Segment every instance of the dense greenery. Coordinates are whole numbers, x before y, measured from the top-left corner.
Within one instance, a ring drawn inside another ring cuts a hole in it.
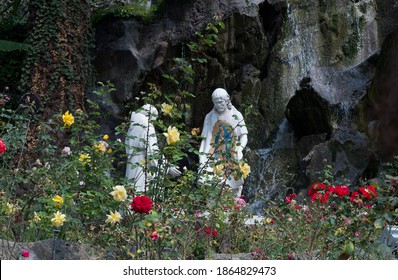
[[[117,6],[108,6],[105,1],[88,0],[86,6],[84,1],[35,1],[31,2],[20,0],[11,0],[0,3],[0,56],[2,63],[0,67],[0,90],[6,89],[12,96],[19,97],[29,91],[45,99],[65,100],[66,108],[82,108],[82,104],[75,104],[83,95],[83,91],[87,90],[90,71],[90,58],[88,50],[91,44],[91,33],[92,27],[90,23],[94,24],[103,19],[110,18],[125,18],[134,17],[144,21],[153,20],[159,11],[157,7],[164,1],[160,1],[149,9],[145,8],[144,3],[138,2],[132,5],[123,5],[121,0]],[[51,69],[47,73],[45,69]]]

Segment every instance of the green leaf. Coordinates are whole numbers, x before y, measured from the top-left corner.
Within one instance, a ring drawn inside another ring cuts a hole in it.
[[[382,219],[377,219],[374,223],[374,227],[377,229],[382,229],[384,227],[384,223]]]
[[[389,213],[388,212],[384,214],[383,217],[389,222],[393,221],[394,220],[393,216]]]
[[[0,40],[0,51],[13,51],[17,50],[22,51],[26,51],[29,49],[30,45],[22,43],[10,41],[2,40]]]

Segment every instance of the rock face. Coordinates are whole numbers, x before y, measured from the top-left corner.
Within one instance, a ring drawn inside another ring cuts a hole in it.
[[[96,45],[94,65],[98,80],[104,81],[109,80],[115,84],[116,90],[111,102],[104,102],[104,110],[114,119],[127,114],[125,104],[141,96],[148,82],[155,82],[161,85],[160,75],[166,71],[171,58],[184,56],[187,49],[185,44],[193,39],[195,32],[204,28],[214,15],[222,15],[226,28],[220,33],[217,44],[208,55],[208,63],[196,69],[196,82],[190,89],[196,96],[187,124],[192,127],[201,127],[205,115],[212,107],[210,95],[216,86],[226,88],[237,108],[244,114],[249,130],[249,150],[247,157],[252,168],[251,178],[247,180],[244,192],[247,198],[255,200],[254,193],[263,193],[264,198],[282,191],[282,187],[306,188],[317,176],[326,164],[333,165],[335,177],[352,183],[362,177],[370,176],[376,172],[380,151],[374,144],[381,127],[388,121],[388,114],[378,120],[381,106],[385,100],[393,99],[396,82],[397,62],[396,48],[398,24],[397,1],[391,0],[325,1],[312,0],[304,1],[260,0],[243,1],[239,0],[192,1],[169,0],[167,8],[162,17],[149,25],[135,20],[109,20],[100,22],[96,27]],[[389,92],[383,89],[384,76],[390,80]],[[390,129],[397,128],[390,123]],[[280,182],[275,182],[276,176]]]
[[[84,245],[57,239],[47,239],[41,241],[25,243],[17,243],[5,240],[0,240],[0,252],[1,256],[0,259],[6,259],[10,260],[15,259],[38,260],[92,260],[101,258],[99,251],[94,251],[94,249]],[[23,250],[29,251],[29,257],[24,257],[20,255]]]

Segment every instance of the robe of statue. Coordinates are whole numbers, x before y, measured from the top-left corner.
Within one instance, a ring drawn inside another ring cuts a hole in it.
[[[158,152],[157,139],[154,126],[151,124],[146,111],[142,110],[137,112],[132,112],[130,120],[130,125],[125,142],[126,146],[127,159],[126,174],[127,179],[131,180],[133,186],[135,186],[138,192],[144,192],[148,181],[154,177],[149,171],[149,167],[157,165],[157,159],[151,159],[151,155]]]
[[[239,140],[242,135],[247,135],[248,131],[241,113],[233,106],[227,113],[222,116],[214,109],[207,114],[204,121],[202,133],[203,141],[200,152],[207,155],[207,172],[213,172],[209,166],[209,163],[213,162],[222,161],[227,162],[232,159],[239,161],[242,159],[242,154],[237,148]],[[236,179],[231,176],[225,179],[225,183],[229,185],[235,192],[237,197],[240,197],[243,186],[243,178]]]

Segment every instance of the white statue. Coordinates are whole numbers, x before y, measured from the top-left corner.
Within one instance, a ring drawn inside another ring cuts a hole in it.
[[[225,89],[217,88],[212,94],[212,99],[214,106],[213,110],[206,115],[201,136],[203,137],[200,148],[200,165],[209,172],[215,173],[215,166],[219,161],[222,165],[235,164],[243,159],[243,151],[247,144],[248,140],[247,136],[248,132],[245,122],[242,115],[231,103],[229,95]],[[243,178],[235,178],[232,176],[228,176],[225,181],[235,193],[237,198],[241,196],[243,185]]]
[[[142,192],[146,191],[147,183],[157,175],[150,172],[150,167],[158,167],[158,158],[152,156],[157,154],[160,155],[155,128],[151,122],[157,119],[158,113],[157,109],[151,105],[147,104],[135,112],[131,112],[130,125],[125,142],[126,146],[127,160],[126,173],[125,177],[129,180],[134,179],[134,183],[137,192]],[[174,176],[178,176],[182,173],[175,167],[170,167],[166,172]]]

